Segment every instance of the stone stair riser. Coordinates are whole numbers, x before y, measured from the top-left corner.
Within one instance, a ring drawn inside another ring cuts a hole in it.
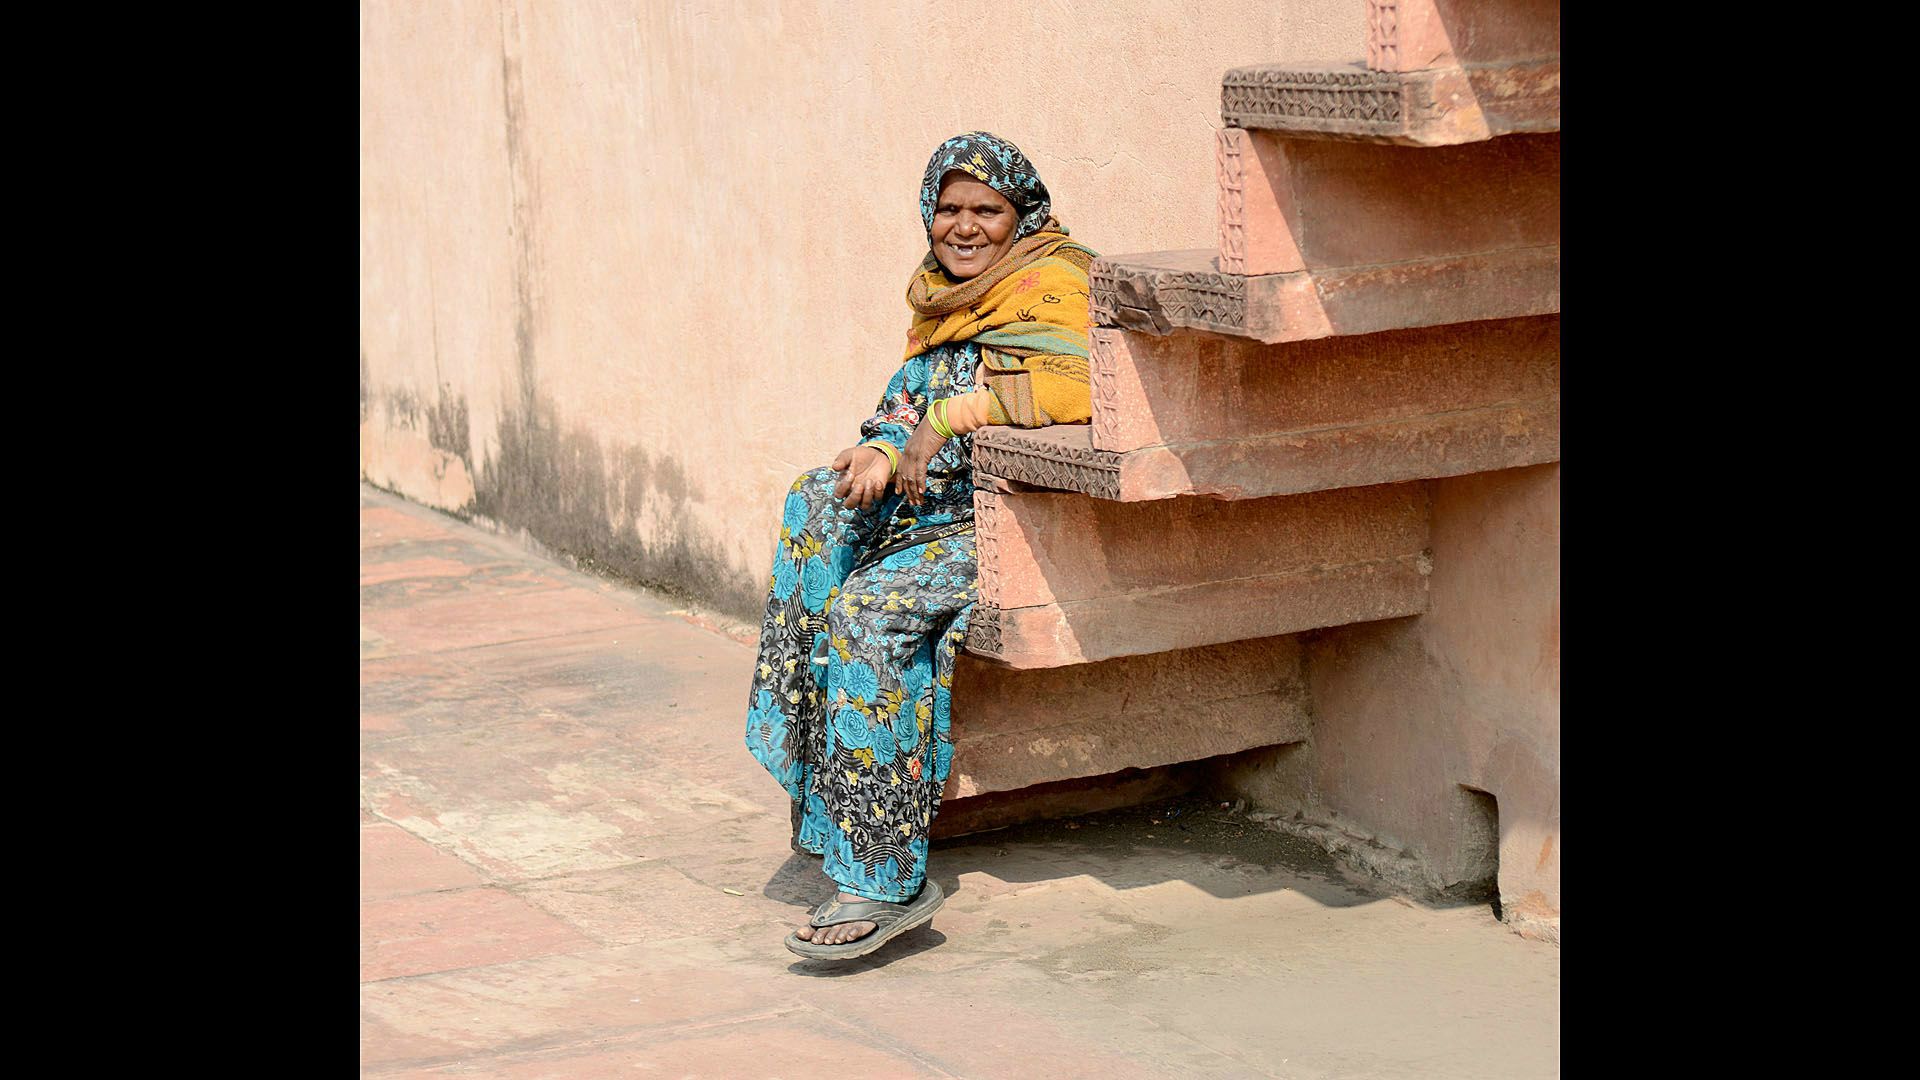
[[[1549,315],[1271,345],[1204,333],[1160,337],[1101,327],[1091,332],[1093,398],[1091,445],[1102,450],[1121,452],[1162,445],[1296,435],[1317,429],[1357,427],[1373,422],[1411,419],[1506,403],[1558,400],[1560,367],[1559,316]]]
[[[969,650],[1018,667],[1048,667],[1289,633],[1319,627],[1411,614],[1424,610],[1428,528],[1427,489],[1421,484],[1400,484],[1235,502],[1199,499],[1117,504],[1070,494],[975,494],[980,593]]]
[[[1261,500],[1230,501],[1183,499],[1131,504],[1094,500],[1072,493],[1040,493],[1004,496],[975,492],[981,603],[1004,609],[1160,591],[1203,583],[1293,574],[1420,553],[1427,546],[1427,490],[1421,483],[1334,490]]]
[[[1227,273],[1257,275],[1463,257],[1485,252],[1558,245],[1559,227],[1559,134],[1519,136],[1458,146],[1418,148],[1290,139],[1273,133],[1227,128],[1217,134],[1219,269]]]
[[[997,623],[993,658],[1015,667],[1032,668],[1084,663],[1111,658],[1421,614],[1426,611],[1426,580],[1431,568],[1427,557],[1410,555],[1370,564],[1315,569],[1238,581],[1217,582],[990,613]]]
[[[1157,252],[1094,260],[1092,312],[1095,325],[1163,335],[1188,328],[1271,343],[1559,312],[1559,245],[1551,245],[1380,265],[1245,276],[1216,270],[1217,249]]]
[[[1053,668],[1022,671],[963,656],[955,671],[953,739],[955,757],[946,797],[958,798],[1134,768],[1146,768],[1305,739],[1311,728],[1300,644],[1296,637],[1272,637]]]

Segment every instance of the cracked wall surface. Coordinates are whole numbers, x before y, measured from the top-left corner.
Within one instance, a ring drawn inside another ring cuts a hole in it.
[[[1363,57],[1365,5],[1353,0],[1211,3],[1190,8],[1127,0],[1100,5],[910,2],[645,4],[459,0],[433,5],[361,3],[361,476],[427,504],[516,530],[633,581],[674,586],[742,616],[753,614],[776,534],[782,493],[793,477],[850,444],[902,355],[905,280],[926,248],[915,197],[927,153],[949,134],[984,128],[1014,140],[1034,159],[1075,237],[1106,253],[1203,246],[1215,235],[1213,151],[1221,74],[1229,67],[1275,61],[1349,62]]]

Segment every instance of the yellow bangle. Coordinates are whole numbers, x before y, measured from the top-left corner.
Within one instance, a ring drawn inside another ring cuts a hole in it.
[[[899,468],[899,458],[898,451],[888,443],[879,440],[875,440],[864,444],[880,450],[890,460],[890,475],[897,473]]]
[[[928,419],[934,431],[944,439],[951,439],[956,436],[945,419],[946,406],[948,399],[941,399],[928,408]]]

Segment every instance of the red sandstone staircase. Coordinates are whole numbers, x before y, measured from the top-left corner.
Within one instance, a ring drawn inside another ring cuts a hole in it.
[[[1093,266],[1092,423],[1033,430],[990,428],[975,436],[980,595],[955,691],[955,763],[945,832],[992,824],[965,812],[974,796],[1308,739],[1310,727],[1296,632],[1420,614],[1427,608],[1429,486],[1423,481],[1559,460],[1558,0],[1369,0],[1367,65],[1348,68],[1252,67],[1227,72],[1218,140],[1219,232],[1214,248],[1105,257]]]

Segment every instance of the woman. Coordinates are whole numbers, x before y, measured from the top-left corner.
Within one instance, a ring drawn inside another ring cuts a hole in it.
[[[823,871],[839,888],[785,944],[805,958],[836,959],[863,955],[929,919],[944,897],[926,872],[929,831],[950,769],[950,691],[955,650],[963,642],[976,586],[969,434],[988,423],[1033,427],[1090,418],[1087,347],[1091,250],[1072,241],[1051,212],[1049,192],[1019,148],[986,132],[950,138],[935,150],[923,177],[919,206],[930,249],[907,286],[912,319],[903,362],[860,431],[862,442],[795,480],[787,497],[748,714],[747,747],[790,793],[795,849],[823,856]]]

